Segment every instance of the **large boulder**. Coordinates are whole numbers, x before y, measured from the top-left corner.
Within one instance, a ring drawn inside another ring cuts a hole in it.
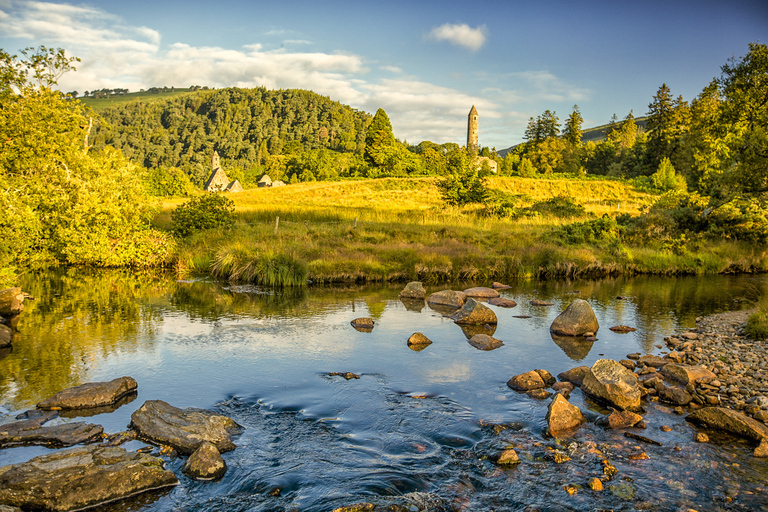
[[[497,318],[494,312],[487,306],[469,297],[462,308],[451,316],[455,323],[468,325],[489,324],[497,324]]]
[[[93,506],[141,493],[173,486],[179,481],[172,471],[164,470],[162,459],[135,452],[129,452],[122,448],[91,445],[56,452],[33,458],[27,462],[0,468],[0,502],[27,510],[70,511]]]
[[[23,303],[24,299],[30,297],[22,291],[20,287],[14,287],[0,290],[0,317],[11,317],[17,315],[23,311],[24,307]]]
[[[471,287],[473,288],[465,289],[463,292],[466,296],[479,299],[487,299],[496,298],[501,295],[495,289],[486,287]]]
[[[209,442],[203,442],[187,460],[182,470],[187,475],[198,480],[214,480],[222,477],[226,472],[227,466],[216,446]]]
[[[599,325],[594,312],[588,302],[582,299],[576,299],[553,321],[550,327],[550,331],[558,335],[565,336],[582,336],[588,333],[595,333],[599,330]]]
[[[47,399],[37,404],[37,408],[49,410],[53,408],[58,408],[63,410],[72,409],[83,409],[111,405],[128,395],[136,392],[138,386],[136,381],[130,377],[125,376],[106,382],[96,382],[84,384],[76,387],[66,389]]]
[[[703,424],[711,428],[724,431],[758,442],[768,437],[768,427],[763,423],[731,409],[716,407],[705,407],[690,414],[686,419],[694,423]]]
[[[610,359],[600,359],[594,363],[584,378],[581,387],[582,391],[595,398],[610,405],[620,409],[633,411],[639,409],[642,393],[636,375],[618,362]]]
[[[476,334],[468,340],[469,344],[476,348],[480,350],[488,351],[493,350],[500,347],[504,345],[502,341],[495,338],[486,334]]]
[[[667,378],[685,385],[691,383],[695,384],[700,382],[707,383],[716,379],[716,375],[705,367],[697,365],[692,365],[669,363],[661,368],[661,373]]]
[[[81,422],[72,422],[51,426],[42,426],[42,422],[35,420],[23,420],[0,425],[0,448],[5,448],[17,446],[37,445],[55,448],[67,447],[77,444],[94,442],[100,440],[103,432],[103,426]]]
[[[548,433],[552,436],[556,436],[574,429],[578,427],[585,422],[585,418],[579,408],[569,403],[565,397],[558,393],[554,397],[548,408],[546,419],[548,427]]]
[[[451,290],[444,290],[430,294],[427,299],[427,304],[434,305],[446,306],[457,309],[462,307],[466,301],[466,295],[462,292]]]
[[[229,436],[238,434],[241,428],[238,424],[228,417],[210,411],[194,408],[181,409],[172,406],[161,400],[151,400],[146,402],[132,414],[130,427],[138,432],[140,437],[158,444],[169,445],[182,454],[192,454],[203,442],[208,441],[215,445],[219,452],[227,452],[237,448]]]
[[[409,282],[403,290],[399,294],[399,298],[414,299],[424,299],[426,295],[426,291],[421,282],[415,281],[413,282]]]

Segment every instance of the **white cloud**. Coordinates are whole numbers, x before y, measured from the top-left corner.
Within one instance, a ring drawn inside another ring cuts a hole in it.
[[[472,51],[477,51],[483,46],[486,40],[486,34],[487,30],[485,24],[476,28],[472,28],[466,24],[451,24],[447,23],[437,27],[433,28],[426,37],[429,39],[440,41],[446,41],[454,45],[464,47]]]
[[[175,42],[161,45],[162,34],[150,27],[128,25],[124,20],[96,8],[38,1],[0,0],[0,20],[0,39],[19,42],[18,47],[42,45],[66,48],[68,54],[82,58],[75,73],[65,74],[59,81],[61,89],[82,91],[118,87],[135,91],[155,86],[186,87],[193,84],[217,88],[234,86],[238,87],[295,88],[311,90],[371,114],[381,107],[387,111],[397,137],[415,143],[425,140],[465,143],[467,114],[474,103],[481,117],[480,144],[506,147],[519,137],[512,126],[520,126],[520,135],[530,113],[518,113],[519,106],[533,100],[565,98],[574,103],[587,95],[587,91],[573,88],[545,70],[504,75],[500,77],[472,76],[472,82],[486,84],[481,93],[474,95],[454,88],[437,85],[409,75],[396,65],[372,62],[357,54],[312,52],[301,46],[269,50],[275,46],[267,41],[255,42],[235,49],[210,46],[196,46]],[[474,29],[443,25],[458,35],[443,39],[476,50],[485,39],[484,27]],[[384,78],[375,77],[372,68]],[[284,36],[288,31],[271,34]]]

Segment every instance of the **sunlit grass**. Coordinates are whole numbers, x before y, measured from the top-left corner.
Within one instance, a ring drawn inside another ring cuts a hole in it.
[[[624,247],[568,246],[558,241],[556,233],[561,225],[601,215],[638,214],[641,208],[654,202],[655,196],[638,192],[619,181],[491,178],[490,187],[514,199],[519,208],[563,194],[584,205],[587,214],[582,218],[561,219],[547,216],[520,217],[513,219],[484,216],[484,205],[448,208],[441,200],[434,178],[301,183],[271,189],[253,189],[227,196],[235,203],[237,223],[231,227],[195,234],[180,244],[176,266],[180,273],[209,272],[226,279],[290,285],[303,278],[314,282],[419,280],[430,283],[464,280],[485,281],[518,278],[579,277],[640,273],[667,274],[713,274],[733,268],[765,268],[766,255],[726,242],[680,255],[651,247]],[[170,212],[185,199],[164,199],[154,225],[170,229]]]

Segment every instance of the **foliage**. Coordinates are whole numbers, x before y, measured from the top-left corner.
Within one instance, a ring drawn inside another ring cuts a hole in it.
[[[146,171],[144,180],[149,194],[153,196],[162,197],[184,197],[189,196],[194,189],[194,187],[186,174],[177,167],[172,167],[168,168],[161,166]],[[230,177],[234,179],[232,175],[230,171]]]
[[[148,228],[154,211],[145,201],[145,191],[136,168],[114,149],[108,148],[95,152],[89,146],[89,122],[79,102],[50,89],[62,73],[74,69],[63,51],[41,47],[35,51],[28,49],[23,52],[26,60],[20,61],[0,50],[0,75],[3,79],[0,89],[4,98],[0,105],[0,139],[7,142],[0,147],[0,210],[5,213],[0,219],[0,239],[4,240],[0,253],[0,267],[12,264],[30,266],[59,262],[76,265],[113,266],[163,264],[173,247],[169,237]]]
[[[572,114],[567,119],[563,131],[563,136],[567,143],[573,146],[578,146],[581,144],[582,132],[583,118],[577,105],[574,105]]]
[[[749,316],[744,330],[747,337],[748,337],[754,340],[764,340],[768,339],[768,312],[764,311],[759,311]]]
[[[586,211],[583,205],[578,204],[570,197],[560,195],[547,200],[534,203],[530,208],[531,211],[539,213],[543,215],[553,216],[559,218],[565,218],[581,216],[585,215]]]
[[[261,172],[283,171],[279,157],[322,148],[337,152],[362,154],[367,127],[371,119],[369,114],[361,112],[312,92],[292,89],[282,90],[227,88],[218,90],[189,92],[177,96],[161,95],[153,101],[146,100],[121,103],[101,111],[103,120],[94,126],[94,147],[113,146],[119,149],[131,160],[147,168],[178,167],[187,174],[196,186],[201,187],[210,174],[210,160],[214,150],[220,154],[222,167],[228,172],[236,167],[246,174],[261,166]]]
[[[487,187],[484,179],[481,175],[480,171],[470,155],[465,151],[456,151],[448,157],[448,175],[437,183],[442,197],[448,205],[459,206],[474,203],[481,203],[485,201],[487,196]]]
[[[225,226],[234,222],[234,203],[222,194],[208,193],[193,198],[177,207],[172,213],[172,219],[173,231],[180,236],[185,237],[199,231]]]
[[[611,242],[617,239],[620,235],[620,228],[615,219],[605,214],[602,218],[564,225],[559,229],[558,234],[563,241],[569,244],[589,244],[594,245],[606,242]]]

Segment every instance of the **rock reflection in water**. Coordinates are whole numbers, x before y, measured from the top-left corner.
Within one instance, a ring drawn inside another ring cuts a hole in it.
[[[415,312],[420,313],[423,311],[425,304],[424,300],[420,299],[410,299],[401,297],[399,300],[404,306],[407,311]]]
[[[571,359],[575,361],[581,361],[588,356],[594,344],[594,341],[588,341],[584,336],[576,336],[572,337],[568,336],[562,336],[550,333],[551,338],[556,345],[561,348],[566,355]]]
[[[496,324],[481,324],[477,325],[459,325],[467,340],[470,340],[474,335],[481,334],[489,336],[493,336],[496,332],[497,326]]]

